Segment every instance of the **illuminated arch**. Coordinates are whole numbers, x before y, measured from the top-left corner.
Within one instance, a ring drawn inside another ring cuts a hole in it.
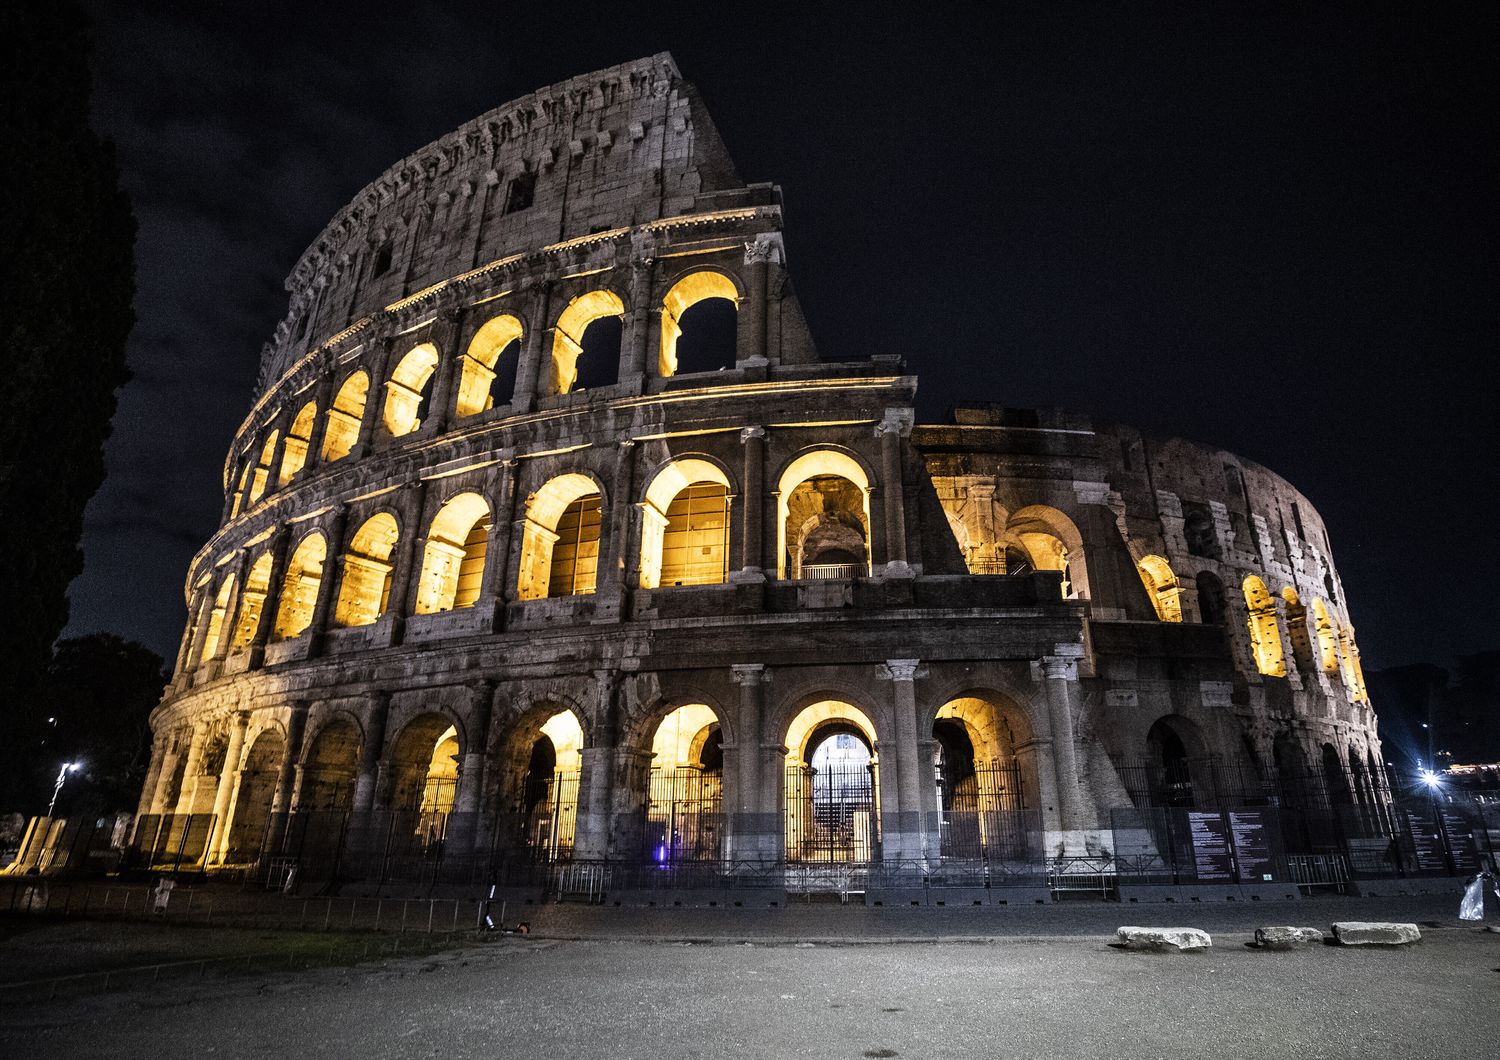
[[[718,860],[722,853],[723,733],[718,716],[705,704],[688,704],[671,711],[658,725],[653,736],[646,809],[644,852],[657,865],[689,860]]]
[[[319,728],[308,746],[296,809],[305,812],[347,812],[352,807],[362,735],[354,720],[345,714],[337,714]]]
[[[985,692],[972,692],[946,701],[933,718],[931,733],[937,746],[935,759],[940,807],[945,825],[938,838],[944,857],[976,858],[980,857],[1021,858],[1037,852],[1039,839],[1032,813],[1039,804],[1038,758],[1028,717],[1005,698],[996,698]]]
[[[273,635],[278,640],[292,639],[306,632],[311,623],[323,575],[327,551],[327,540],[321,532],[314,532],[305,536],[291,555],[281,593]]]
[[[422,343],[404,355],[385,384],[387,391],[383,413],[383,422],[386,430],[393,437],[401,437],[418,429],[422,422],[420,418],[426,389],[439,362],[439,355],[436,346],[430,343]]]
[[[324,462],[336,461],[349,456],[358,440],[369,388],[369,376],[362,370],[351,374],[340,387],[328,411],[321,457]]]
[[[428,532],[415,609],[417,614],[429,614],[473,606],[480,594],[490,528],[490,509],[485,499],[476,493],[466,492],[457,495],[446,502],[432,521]]]
[[[1321,598],[1313,597],[1313,606],[1315,635],[1317,640],[1319,665],[1323,672],[1331,676],[1339,674],[1340,660],[1334,623],[1330,616],[1327,604]]]
[[[788,578],[788,559],[793,559],[793,577],[802,573],[803,548],[798,547],[798,556],[789,557],[794,537],[805,540],[811,532],[806,526],[789,527],[793,492],[801,485],[817,478],[841,478],[853,484],[860,494],[858,511],[841,514],[852,515],[860,521],[863,533],[863,564],[866,571],[871,560],[869,540],[870,516],[870,481],[862,465],[845,452],[828,449],[820,449],[803,453],[790,462],[779,477],[777,489],[778,578]]]
[[[305,467],[317,413],[316,401],[309,401],[300,409],[288,430],[283,449],[283,456],[277,480],[278,486],[284,486]]]
[[[1343,682],[1350,699],[1357,703],[1368,703],[1369,699],[1365,686],[1358,650],[1354,640],[1352,627],[1346,622],[1336,622],[1336,628]]]
[[[373,624],[387,608],[393,568],[392,555],[399,536],[398,524],[392,514],[381,512],[365,521],[354,534],[343,560],[342,580],[335,610],[335,625],[353,627]]]
[[[784,797],[785,855],[788,861],[863,862],[878,857],[880,767],[876,750],[876,727],[861,709],[842,701],[821,701],[807,706],[792,719],[786,731],[787,756]]]
[[[787,762],[793,764],[805,763],[814,749],[810,744],[813,736],[831,722],[845,723],[856,730],[874,753],[878,739],[875,725],[866,713],[856,706],[842,701],[826,700],[811,704],[800,711],[787,726],[784,742],[787,749]]]
[[[257,734],[249,743],[235,789],[235,800],[230,809],[230,819],[227,825],[228,837],[224,861],[237,864],[253,861],[259,856],[270,819],[280,769],[286,754],[285,738],[278,730],[266,729]]]
[[[231,518],[237,516],[246,505],[245,500],[254,466],[250,460],[246,459],[242,465],[241,473],[233,497],[230,513]]]
[[[523,600],[592,593],[596,588],[602,493],[594,480],[583,474],[574,472],[552,478],[528,498],[522,529],[521,553],[517,581],[517,597]]]
[[[262,446],[259,458],[254,469],[246,506],[255,504],[264,494],[267,488],[280,432],[273,429],[268,434]]]
[[[202,659],[218,658],[228,646],[228,631],[224,624],[236,586],[236,576],[233,571],[223,577],[215,597],[204,640]]]
[[[522,322],[512,314],[502,314],[490,319],[477,330],[462,359],[462,367],[455,407],[456,416],[462,417],[471,416],[488,410],[494,406],[491,388],[497,373],[496,367],[502,353],[512,344],[523,338]]]
[[[729,478],[717,464],[700,458],[682,458],[668,463],[657,472],[647,489],[642,508],[640,587],[653,588],[662,585],[722,584],[727,576],[729,533]]]
[[[259,629],[263,616],[264,605],[271,581],[273,561],[273,555],[268,550],[259,556],[247,574],[242,592],[238,616],[231,644],[232,649],[243,649],[250,645]]]
[[[1287,673],[1284,650],[1277,624],[1276,602],[1261,579],[1253,575],[1245,578],[1242,586],[1248,614],[1248,626],[1257,667],[1260,673],[1271,676],[1284,677]]]
[[[619,296],[608,290],[600,289],[575,297],[561,313],[555,325],[552,355],[552,393],[566,394],[572,391],[578,376],[578,358],[582,351],[582,339],[589,326],[597,320],[624,316],[624,305]]]
[[[673,376],[678,368],[677,345],[682,332],[681,319],[683,314],[696,303],[709,299],[724,299],[739,307],[739,292],[733,281],[721,273],[709,270],[703,270],[688,274],[677,281],[664,296],[661,311],[661,345],[658,367],[660,376]]]
[[[1006,536],[1014,543],[1019,544],[1034,569],[1056,571],[1063,575],[1062,595],[1066,598],[1087,599],[1090,593],[1086,557],[1082,536],[1071,518],[1058,509],[1044,505],[1031,505],[1019,509],[1012,514],[1006,524]],[[1008,549],[1007,572],[1011,569]]]
[[[405,725],[391,746],[389,754],[391,781],[389,793],[389,808],[398,811],[417,812],[420,817],[446,814],[452,810],[463,747],[457,728],[446,715],[432,710],[416,715]],[[416,827],[422,831],[426,822],[419,820]]]
[[[1137,562],[1137,568],[1159,619],[1164,622],[1182,622],[1181,589],[1167,560],[1161,556],[1149,555]]]

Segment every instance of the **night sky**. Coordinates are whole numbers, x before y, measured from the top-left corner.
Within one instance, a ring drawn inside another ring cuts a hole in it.
[[[1500,499],[1496,499],[1497,161],[1495,5],[1272,9],[1263,5],[1150,5],[1149,13],[1047,4],[925,18],[844,2],[813,18],[800,5],[524,4],[377,5],[92,3],[96,127],[115,141],[140,225],[138,321],[108,459],[110,477],[87,511],[85,573],[72,585],[72,635],[108,629],[173,656],[185,616],[181,587],[189,558],[218,526],[224,453],[251,400],[260,347],[285,311],[284,275],[335,212],[390,164],[484,111],[552,82],[667,49],[701,92],[744,178],[783,186],[790,271],[825,360],[897,351],[920,376],[921,416],[940,421],[956,401],[1065,406],[1221,445],[1282,473],[1306,493],[1327,521],[1368,669],[1500,647]]]

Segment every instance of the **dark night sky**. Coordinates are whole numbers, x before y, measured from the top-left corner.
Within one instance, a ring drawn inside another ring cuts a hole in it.
[[[1494,5],[1272,11],[1263,5],[1151,5],[1148,13],[1047,4],[928,19],[845,2],[824,18],[762,2],[739,14],[726,5],[451,4],[418,17],[419,5],[93,3],[96,126],[115,140],[140,224],[138,322],[109,454],[109,479],[88,510],[85,573],[72,585],[72,635],[106,628],[173,655],[184,616],[181,588],[188,559],[218,525],[224,451],[251,401],[259,348],[285,310],[284,275],[334,212],[391,163],[493,106],[564,78],[666,49],[701,90],[745,180],[776,180],[786,192],[790,269],[825,359],[900,351],[920,377],[922,414],[930,421],[966,399],[1084,408],[1146,428],[1214,442],[1280,471],[1309,495],[1328,523],[1368,669],[1500,646],[1500,506],[1496,484],[1497,187]]]

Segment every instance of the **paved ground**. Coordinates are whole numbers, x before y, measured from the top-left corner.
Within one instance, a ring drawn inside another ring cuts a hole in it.
[[[438,954],[306,972],[217,975],[46,1004],[0,1006],[0,1055],[32,1058],[97,1056],[626,1057],[1235,1057],[1492,1056],[1500,1031],[1500,936],[1455,920],[1456,901],[1445,898],[1390,900],[1321,900],[1275,906],[1069,906],[1024,910],[871,910],[815,907],[771,913],[550,909],[530,914],[541,932],[594,936],[577,942],[560,937],[504,938]],[[86,958],[91,933],[117,959],[133,946],[206,950],[286,941],[288,934],[66,923],[35,928],[0,941],[0,959],[9,974],[61,949]],[[1279,920],[1325,927],[1333,919],[1395,916],[1428,923],[1421,945],[1397,950],[1326,948],[1287,954],[1254,952],[1244,946],[1255,923]],[[1215,948],[1202,955],[1134,954],[1111,949],[1105,933],[1124,921],[1201,925],[1215,931]],[[632,936],[647,932],[676,936],[678,941],[646,941]],[[847,935],[838,943],[805,940]]]

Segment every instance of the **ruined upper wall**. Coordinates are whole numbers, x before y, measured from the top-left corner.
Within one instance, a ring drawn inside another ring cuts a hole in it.
[[[299,355],[355,322],[433,284],[502,258],[594,233],[702,211],[749,204],[745,189],[695,89],[683,79],[670,55],[663,53],[558,83],[498,107],[396,163],[339,212],[303,255],[285,283],[291,297],[288,313],[262,354],[260,389],[276,379]]]

